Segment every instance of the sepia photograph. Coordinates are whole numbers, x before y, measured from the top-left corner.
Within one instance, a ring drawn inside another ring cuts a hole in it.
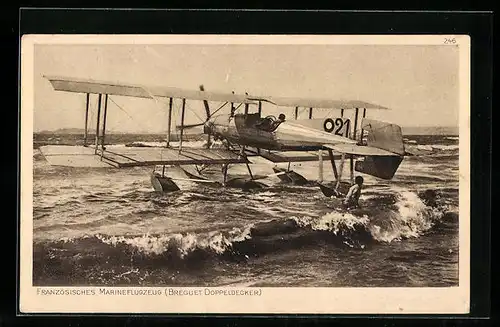
[[[417,310],[468,311],[469,245],[468,175],[469,113],[469,39],[465,36],[153,36],[55,36],[28,36],[22,43],[22,148],[21,289],[39,311],[51,301],[74,302],[74,308],[94,295],[103,299],[84,310],[96,310],[96,304],[119,300],[142,301],[141,294],[172,301],[193,296],[207,312],[222,295],[228,312],[282,312],[290,296],[290,312],[310,312],[315,300],[305,301],[306,296],[316,296],[319,312],[362,312],[358,307],[364,298],[374,305],[391,310],[399,295],[412,298]],[[266,309],[248,297],[265,298],[266,292],[276,303]],[[412,313],[412,306],[400,301],[394,310]],[[228,301],[244,307],[245,296],[249,309],[230,308]],[[340,295],[355,290],[354,298]],[[279,290],[299,292],[289,296]]]

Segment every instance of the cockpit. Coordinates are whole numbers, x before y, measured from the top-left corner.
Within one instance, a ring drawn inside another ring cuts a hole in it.
[[[264,131],[271,132],[275,131],[280,124],[285,121],[285,116],[282,112],[277,119],[274,115],[269,115],[265,117],[260,119],[255,125],[255,127],[259,129]]]
[[[265,117],[261,117],[260,113],[254,113],[250,114],[237,114],[232,117],[234,117],[236,126],[248,128],[255,128],[263,131],[270,132],[275,131],[278,127],[286,118],[284,114],[280,114],[277,119],[274,115],[269,115]]]

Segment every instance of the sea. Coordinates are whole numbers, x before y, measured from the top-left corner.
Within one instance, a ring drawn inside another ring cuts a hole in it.
[[[457,286],[459,278],[459,172],[458,135],[405,135],[405,146],[420,154],[406,157],[393,179],[388,181],[366,175],[360,200],[361,211],[353,212],[340,209],[332,199],[325,197],[315,182],[318,178],[319,162],[292,163],[290,168],[310,180],[309,184],[298,186],[286,184],[273,174],[273,164],[261,158],[251,158],[253,174],[269,176],[260,180],[267,187],[257,190],[245,190],[183,180],[178,180],[179,191],[161,194],[153,189],[150,178],[153,167],[115,168],[70,168],[49,165],[38,149],[41,144],[77,144],[80,136],[57,134],[34,135],[33,173],[33,285],[38,286],[194,286],[311,287],[432,287]],[[161,146],[164,142],[162,135],[122,135],[109,136],[110,146],[126,146],[132,142],[148,146]],[[229,176],[245,175],[247,168],[243,165],[229,165]],[[323,181],[334,181],[329,162],[323,162]],[[428,189],[436,193],[436,203],[428,204],[422,195]],[[176,167],[167,167],[166,175],[174,177],[180,173]],[[220,167],[207,167],[207,173],[220,174]],[[191,140],[183,146],[197,146],[201,141]],[[348,176],[348,165],[344,165],[344,176]]]

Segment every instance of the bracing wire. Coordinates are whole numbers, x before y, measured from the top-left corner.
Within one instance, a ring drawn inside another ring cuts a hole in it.
[[[147,130],[147,128],[145,128],[145,126],[135,119],[121,106],[117,103],[110,97],[108,97],[108,100],[111,100],[112,103],[116,105],[117,109],[118,108],[124,113],[134,122],[140,125],[141,127],[142,128]],[[160,150],[160,156],[162,162],[163,160],[163,150],[164,149]],[[153,174],[154,172],[156,167],[153,167]]]
[[[190,106],[190,104],[189,106],[186,102],[186,108],[192,112],[192,113],[202,122],[206,121],[200,117]]]
[[[189,103],[186,102],[185,110],[186,109],[190,111],[202,122],[206,121],[204,120],[206,119],[201,118],[195,110],[191,107]],[[150,97],[154,99],[156,104],[158,105],[159,99],[158,101],[158,97],[152,94],[147,88],[143,88],[143,90],[144,90],[148,93]]]
[[[147,88],[143,88],[150,96],[154,101],[158,109],[163,110],[159,104],[159,100],[158,97],[154,96]],[[163,161],[163,147],[161,147],[160,152],[160,161]],[[168,123],[171,124],[170,120]]]
[[[229,103],[227,101],[225,102],[217,109],[213,112],[211,113],[211,117],[212,116],[219,111],[227,104]],[[241,104],[234,110],[236,111],[241,105]]]
[[[147,130],[149,129],[139,121],[135,119],[121,106],[110,97],[108,97],[108,101],[109,100],[114,104],[115,104],[118,109],[119,109],[129,117],[133,122],[139,124],[142,129]]]
[[[123,107],[118,104],[110,97],[107,98],[112,102],[124,113],[132,120],[134,121],[134,118],[128,114],[128,112],[123,109]]]
[[[159,103],[161,101],[156,96],[151,93],[148,89],[143,87],[143,90],[148,93],[150,97],[154,100],[156,107],[161,111],[165,112],[164,108],[161,107]],[[163,150],[162,151],[161,149],[160,154],[162,157]],[[167,104],[163,102],[164,106],[165,105]],[[171,124],[170,120],[169,123],[170,124]]]

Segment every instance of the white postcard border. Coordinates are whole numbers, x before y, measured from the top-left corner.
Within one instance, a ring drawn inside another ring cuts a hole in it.
[[[109,35],[24,35],[21,42],[21,155],[20,270],[20,312],[25,313],[254,313],[271,314],[275,313],[332,314],[350,313],[355,314],[386,314],[441,313],[456,314],[469,312],[470,280],[470,126],[470,37],[466,35],[361,35],[357,36],[277,35],[264,36],[260,35]],[[459,206],[459,286],[440,288],[325,288],[299,287],[293,288],[271,287],[267,288],[173,287],[164,288],[108,287],[32,287],[33,220],[33,164],[34,48],[36,44],[337,44],[391,44],[459,46],[460,52],[460,102],[459,155],[460,169]],[[209,293],[200,295],[168,295],[169,289],[186,292],[197,290]],[[209,295],[210,291],[239,290],[247,295]],[[444,45],[445,39],[455,40],[453,44]],[[59,293],[52,295],[43,295],[47,290]],[[66,295],[86,292],[95,294]],[[118,291],[118,295],[110,295],[110,291]],[[250,291],[261,294],[249,295]]]

